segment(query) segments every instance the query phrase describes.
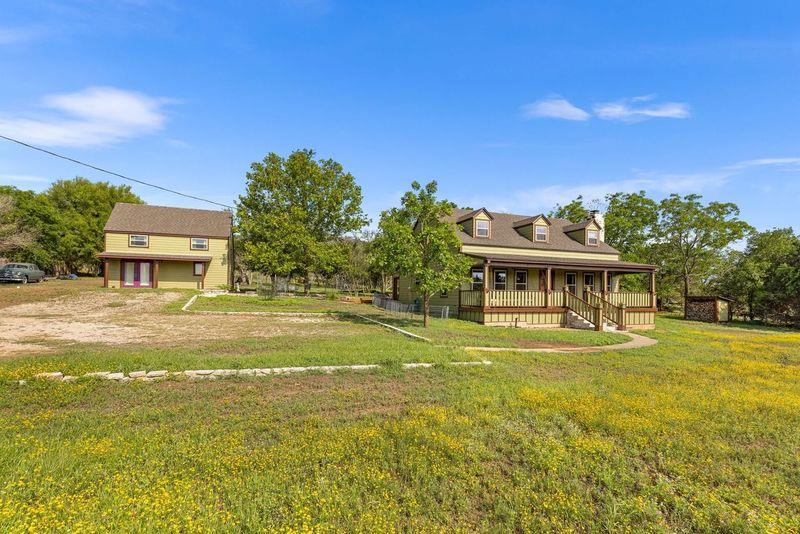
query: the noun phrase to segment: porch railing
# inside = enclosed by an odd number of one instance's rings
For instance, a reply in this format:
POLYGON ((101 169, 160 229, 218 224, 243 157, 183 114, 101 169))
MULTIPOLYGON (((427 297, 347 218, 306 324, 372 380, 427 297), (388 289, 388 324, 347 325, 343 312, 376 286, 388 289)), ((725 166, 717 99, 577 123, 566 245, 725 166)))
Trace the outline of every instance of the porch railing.
POLYGON ((483 304, 483 300, 484 290, 460 290, 460 305, 467 307, 481 307, 483 304))
MULTIPOLYGON (((565 300, 563 291, 559 290, 555 290, 551 291, 548 304, 546 291, 532 290, 490 290, 488 293, 488 303, 490 307, 565 307, 565 300)), ((464 307, 482 307, 484 298, 484 290, 460 290, 460 305, 464 307)))
POLYGON ((616 306, 624 305, 627 307, 650 308, 656 306, 652 299, 651 293, 645 292, 610 292, 606 294, 606 299, 612 304, 616 306))
POLYGON ((564 288, 563 293, 567 309, 568 308, 586 320, 594 324, 596 330, 602 330, 603 323, 602 318, 602 308, 591 304, 564 288))
POLYGON ((625 308, 624 304, 620 306, 616 306, 605 299, 601 294, 590 291, 586 291, 586 301, 592 305, 601 308, 603 316, 604 317, 616 325, 619 329, 624 330, 625 328, 625 308))
POLYGON ((546 300, 546 293, 543 291, 529 290, 491 290, 489 293, 489 305, 492 307, 544 307, 546 300))

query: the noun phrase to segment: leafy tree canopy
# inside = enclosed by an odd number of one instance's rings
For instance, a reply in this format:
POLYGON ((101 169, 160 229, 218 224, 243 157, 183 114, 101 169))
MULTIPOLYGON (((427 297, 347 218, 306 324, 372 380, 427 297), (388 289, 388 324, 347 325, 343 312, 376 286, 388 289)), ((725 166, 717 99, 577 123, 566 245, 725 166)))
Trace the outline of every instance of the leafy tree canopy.
POLYGON ((377 269, 383 272, 392 272, 412 279, 416 290, 422 296, 424 324, 427 328, 431 295, 454 289, 467 280, 471 260, 460 253, 460 244, 454 223, 444 220, 453 213, 454 204, 446 200, 436 199, 437 185, 434 180, 423 187, 416 180, 402 198, 400 207, 383 212, 379 225, 379 233, 374 242, 372 250, 372 260, 377 269))
POLYGON ((237 205, 238 226, 242 239, 243 258, 250 268, 267 274, 284 276, 303 275, 308 289, 310 272, 329 275, 341 269, 347 260, 347 252, 341 240, 346 233, 357 231, 369 221, 361 210, 362 193, 353 176, 343 170, 342 165, 331 159, 315 159, 315 151, 308 149, 294 151, 286 158, 270 152, 261 162, 254 162, 247 174, 247 189, 245 194, 240 196, 237 205))

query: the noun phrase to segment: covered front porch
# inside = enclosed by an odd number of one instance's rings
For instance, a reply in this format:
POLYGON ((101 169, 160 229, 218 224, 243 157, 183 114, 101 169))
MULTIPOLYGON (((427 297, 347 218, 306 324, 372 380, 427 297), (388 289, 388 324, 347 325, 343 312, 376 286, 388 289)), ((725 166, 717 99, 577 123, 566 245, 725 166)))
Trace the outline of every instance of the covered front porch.
POLYGON ((611 325, 619 329, 636 328, 651 328, 654 324, 656 305, 655 266, 615 261, 489 255, 475 256, 476 262, 471 273, 471 288, 459 291, 459 317, 486 324, 529 326, 566 326, 571 315, 577 315, 598 330, 611 325), (645 272, 649 278, 649 287, 647 292, 619 291, 622 276, 645 272))
POLYGON ((204 289, 208 265, 212 258, 208 256, 165 254, 142 254, 105 252, 98 255, 103 261, 103 267, 104 287, 113 288, 160 288, 204 289))

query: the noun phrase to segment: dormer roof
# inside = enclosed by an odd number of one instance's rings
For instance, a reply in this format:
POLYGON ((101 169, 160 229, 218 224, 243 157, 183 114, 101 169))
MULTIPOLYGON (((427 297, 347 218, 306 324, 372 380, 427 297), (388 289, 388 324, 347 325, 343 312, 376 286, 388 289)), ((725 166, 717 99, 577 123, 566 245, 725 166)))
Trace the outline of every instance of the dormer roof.
POLYGON ((549 218, 542 214, 530 217, 514 222, 512 226, 514 228, 520 228, 532 224, 534 224, 540 221, 545 222, 549 226, 553 225, 552 224, 549 218))
MULTIPOLYGON (((491 221, 495 218, 489 211, 484 208, 479 208, 479 209, 468 211, 462 215, 456 218, 456 223, 460 223, 473 218, 481 212, 488 216, 491 221)), ((459 211, 463 212, 467 210, 458 209, 453 212, 459 211)))
POLYGON ((587 228, 593 223, 595 224, 598 229, 602 230, 602 226, 594 219, 588 219, 581 222, 568 225, 563 228, 564 233, 569 233, 587 228))

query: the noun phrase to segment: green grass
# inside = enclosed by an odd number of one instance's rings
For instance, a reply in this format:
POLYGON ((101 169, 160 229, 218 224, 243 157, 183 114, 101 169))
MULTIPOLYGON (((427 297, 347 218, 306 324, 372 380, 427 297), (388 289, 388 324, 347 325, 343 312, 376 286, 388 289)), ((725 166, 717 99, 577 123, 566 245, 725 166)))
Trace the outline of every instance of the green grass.
POLYGON ((210 298, 200 297, 189 310, 193 311, 330 313, 346 318, 346 314, 360 314, 401 328, 429 339, 436 344, 457 347, 476 346, 530 348, 557 346, 585 346, 608 345, 629 341, 628 337, 621 334, 561 329, 538 329, 490 327, 462 320, 431 318, 428 329, 423 327, 421 317, 398 316, 383 312, 373 306, 305 297, 281 297, 273 299, 263 299, 255 297, 221 296, 210 298))
POLYGON ((365 305, 351 303, 314 297, 280 297, 269 299, 253 296, 222 295, 215 297, 199 297, 190 309, 196 311, 243 312, 278 312, 325 313, 348 312, 358 313, 369 308, 365 305))
POLYGON ((630 341, 629 337, 622 334, 560 328, 529 328, 495 327, 457 319, 443 319, 431 318, 427 329, 423 325, 422 318, 418 317, 408 318, 384 313, 373 308, 363 315, 396 326, 429 339, 436 344, 458 347, 498 347, 521 348, 564 347, 609 345, 630 341))
POLYGON ((176 349, 96 349, 2 361, 0 375, 0 532, 85 530, 186 531, 326 530, 331 531, 449 530, 531 531, 800 531, 800 333, 760 329, 747 330, 660 317, 652 334, 660 344, 638 350, 581 354, 492 353, 493 365, 470 368, 447 366, 404 371, 394 365, 377 372, 222 380, 214 382, 174 381, 119 384, 89 379, 67 384, 33 381, 22 387, 9 379, 43 357, 52 363, 91 367, 95 359, 130 370, 152 364, 249 364, 256 361, 343 362, 357 354, 393 362, 420 357, 466 359, 469 355, 457 348, 436 348, 362 323, 337 323, 319 340, 303 341, 300 334, 278 339, 248 339, 176 349))

